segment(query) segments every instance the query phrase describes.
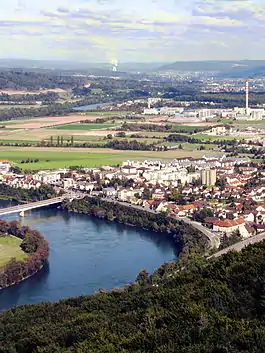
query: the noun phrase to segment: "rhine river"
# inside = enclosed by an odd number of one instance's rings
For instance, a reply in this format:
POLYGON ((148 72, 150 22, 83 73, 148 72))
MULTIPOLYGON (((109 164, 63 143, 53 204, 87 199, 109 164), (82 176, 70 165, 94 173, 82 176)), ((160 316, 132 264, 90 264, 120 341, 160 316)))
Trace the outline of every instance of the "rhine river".
MULTIPOLYGON (((19 284, 0 291, 0 311, 17 305, 37 303, 44 301, 54 301, 75 296, 92 294, 100 288, 110 289, 134 282, 138 273, 143 269, 151 272, 164 263, 176 259, 177 251, 170 240, 162 239, 161 235, 151 232, 113 222, 105 221, 85 215, 69 213, 53 208, 27 211, 25 217, 21 221, 23 225, 39 230, 48 241, 50 248, 49 264, 33 277, 19 284)), ((19 219, 19 215, 10 215, 1 217, 7 220, 19 219)), ((0 201, 0 208, 11 204, 7 201, 0 201)))

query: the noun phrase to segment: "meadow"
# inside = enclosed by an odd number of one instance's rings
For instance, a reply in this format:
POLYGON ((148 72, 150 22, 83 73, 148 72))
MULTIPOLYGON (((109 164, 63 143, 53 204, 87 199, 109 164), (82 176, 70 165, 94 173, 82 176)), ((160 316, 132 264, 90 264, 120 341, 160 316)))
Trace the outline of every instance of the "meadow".
POLYGON ((145 151, 129 151, 115 150, 104 148, 60 148, 22 147, 18 148, 14 147, 0 147, 0 153, 1 159, 6 159, 13 162, 18 166, 24 169, 36 170, 43 169, 51 169, 62 168, 72 166, 95 167, 106 165, 117 165, 128 159, 140 160, 149 159, 170 159, 184 157, 200 157, 208 152, 205 151, 170 150, 165 152, 145 151), (36 163, 21 163, 21 160, 29 159, 32 160, 37 159, 40 161, 36 163))
POLYGON ((5 237, 0 237, 0 267, 6 265, 11 259, 12 258, 16 258, 16 260, 23 260, 28 256, 25 252, 24 253, 20 247, 22 240, 18 238, 11 236, 7 236, 5 237))
POLYGON ((66 125, 56 126, 56 130, 85 130, 87 131, 92 130, 103 129, 107 129, 112 128, 116 126, 115 124, 100 124, 102 123, 95 124, 89 123, 83 124, 79 123, 81 124, 70 124, 66 125))

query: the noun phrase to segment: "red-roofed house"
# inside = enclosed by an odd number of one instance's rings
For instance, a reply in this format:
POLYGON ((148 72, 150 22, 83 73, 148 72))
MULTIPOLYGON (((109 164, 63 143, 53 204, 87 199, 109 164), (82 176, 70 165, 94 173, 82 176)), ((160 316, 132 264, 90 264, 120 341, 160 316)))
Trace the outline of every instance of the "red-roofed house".
POLYGON ((231 220, 227 219, 223 220, 218 220, 214 221, 213 226, 213 231, 219 232, 230 233, 239 230, 240 234, 244 236, 248 236, 248 232, 246 230, 245 226, 245 222, 244 218, 239 218, 237 219, 231 220))

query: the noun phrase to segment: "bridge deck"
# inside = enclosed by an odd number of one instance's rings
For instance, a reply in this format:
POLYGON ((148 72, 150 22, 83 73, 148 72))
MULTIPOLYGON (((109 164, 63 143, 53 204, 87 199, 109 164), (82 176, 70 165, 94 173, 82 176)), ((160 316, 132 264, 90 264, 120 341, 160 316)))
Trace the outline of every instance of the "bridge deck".
POLYGON ((0 209, 0 216, 15 213, 20 213, 20 212, 29 210, 46 206, 50 205, 57 204, 61 203, 65 197, 63 196, 61 197, 59 197, 45 200, 34 202, 32 202, 25 204, 14 206, 13 206, 6 208, 0 209))

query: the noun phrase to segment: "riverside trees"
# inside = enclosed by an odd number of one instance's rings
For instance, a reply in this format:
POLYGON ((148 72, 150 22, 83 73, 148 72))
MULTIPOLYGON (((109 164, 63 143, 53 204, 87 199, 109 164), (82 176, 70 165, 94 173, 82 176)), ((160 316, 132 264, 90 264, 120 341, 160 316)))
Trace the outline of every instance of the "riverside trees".
POLYGON ((8 263, 0 269, 0 289, 2 289, 13 284, 18 283, 25 278, 32 275, 36 272, 41 269, 43 265, 48 258, 49 252, 48 242, 44 238, 38 231, 32 230, 28 227, 20 226, 19 222, 14 221, 9 223, 2 220, 0 220, 0 236, 6 236, 10 235, 15 236, 22 239, 21 247, 24 252, 28 254, 27 260, 22 261, 18 261, 14 258, 8 263))
POLYGON ((217 259, 209 261, 194 261, 192 266, 185 265, 184 270, 177 272, 172 276, 166 276, 166 272, 174 273, 174 265, 164 268, 156 274, 157 285, 154 286, 146 280, 146 274, 142 273, 137 284, 127 286, 123 291, 104 293, 88 297, 85 296, 63 300, 58 303, 43 303, 13 308, 0 314, 1 335, 0 353, 14 352, 21 353, 37 352, 42 353, 88 352, 99 353, 105 352, 126 353, 203 353, 224 353, 228 352, 239 353, 246 352, 263 353, 265 345, 265 305, 264 301, 265 291, 264 271, 265 261, 265 243, 251 245, 240 253, 229 253, 217 259), (162 281, 158 280, 162 275, 162 281))

